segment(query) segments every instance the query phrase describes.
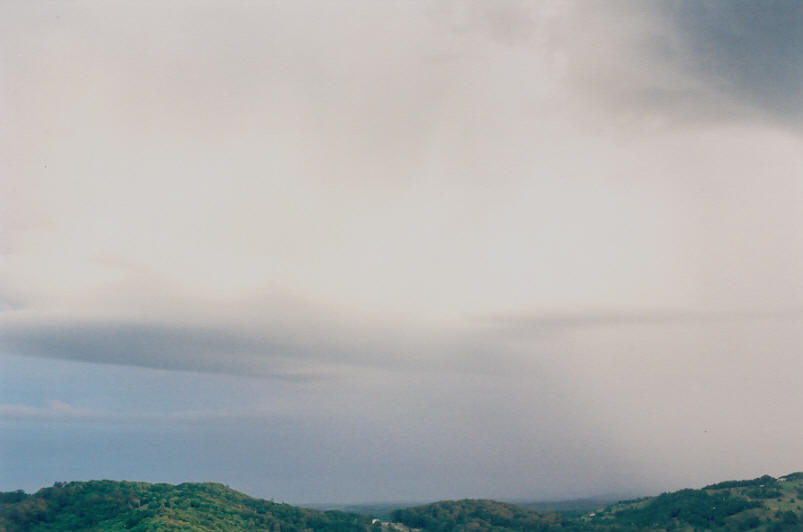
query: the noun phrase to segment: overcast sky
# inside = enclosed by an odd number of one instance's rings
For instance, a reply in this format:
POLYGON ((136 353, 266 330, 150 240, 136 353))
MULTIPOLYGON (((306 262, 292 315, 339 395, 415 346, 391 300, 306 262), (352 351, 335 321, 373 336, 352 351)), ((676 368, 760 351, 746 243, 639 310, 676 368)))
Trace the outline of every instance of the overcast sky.
POLYGON ((101 478, 155 481, 217 480, 256 496, 291 502, 413 500, 474 497, 555 499, 615 492, 638 494, 803 469, 803 104, 803 5, 795 1, 620 2, 560 1, 25 2, 0 4, 0 490, 35 490, 56 481, 101 478))

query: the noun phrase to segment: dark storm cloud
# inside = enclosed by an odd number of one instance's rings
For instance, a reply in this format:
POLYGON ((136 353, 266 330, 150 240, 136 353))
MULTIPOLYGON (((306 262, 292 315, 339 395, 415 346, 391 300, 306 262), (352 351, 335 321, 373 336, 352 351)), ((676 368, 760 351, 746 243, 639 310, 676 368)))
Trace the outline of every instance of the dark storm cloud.
POLYGON ((746 0, 737 0, 729 2, 713 1, 690 2, 680 1, 655 3, 655 7, 676 36, 674 49, 664 49, 664 57, 687 69, 720 91, 734 96, 746 106, 757 108, 773 119, 798 127, 803 116, 803 108, 800 104, 803 93, 803 4, 794 0, 780 0, 761 2, 746 0))
POLYGON ((507 340, 570 335, 580 330, 655 325, 726 323, 797 320, 803 317, 803 309, 789 308, 775 310, 713 311, 685 310, 593 311, 490 315, 470 320, 464 329, 436 333, 402 328, 396 331, 379 328, 360 330, 359 325, 339 322, 337 331, 311 325, 312 321, 239 327, 203 323, 147 322, 132 320, 105 321, 40 319, 32 323, 16 323, 10 320, 0 324, 0 345, 8 354, 179 371, 190 371, 304 380, 336 377, 336 367, 388 371, 497 375, 506 374, 506 363, 515 359, 507 340))
POLYGON ((288 377, 285 367, 278 367, 282 358, 305 354, 297 346, 219 328, 119 321, 102 322, 42 323, 0 327, 4 351, 12 354, 110 364, 149 367, 170 370, 175 370, 248 374, 255 371, 267 375, 288 377), (260 358, 260 364, 253 363, 255 356, 260 358))
POLYGON ((353 371, 363 368, 384 371, 424 371, 491 374, 500 372, 497 360, 505 354, 504 349, 477 334, 465 331, 448 333, 405 329, 391 330, 375 325, 373 329, 360 324, 335 322, 323 327, 310 317, 289 322, 252 324, 246 327, 200 321, 178 322, 165 319, 155 323, 129 319, 107 320, 67 320, 40 318, 23 323, 8 319, 0 323, 0 346, 6 354, 178 371, 189 371, 259 376, 295 380, 304 380, 337 377, 339 367, 353 371))

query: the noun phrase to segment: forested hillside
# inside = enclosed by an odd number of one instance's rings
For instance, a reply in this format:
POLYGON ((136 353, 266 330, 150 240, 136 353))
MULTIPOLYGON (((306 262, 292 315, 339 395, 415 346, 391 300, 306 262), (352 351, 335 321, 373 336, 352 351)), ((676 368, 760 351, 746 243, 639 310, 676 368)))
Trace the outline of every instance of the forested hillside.
POLYGON ((754 530, 767 532, 803 531, 803 473, 796 473, 778 478, 764 476, 751 480, 722 482, 699 489, 687 489, 632 501, 625 501, 576 517, 563 516, 553 513, 528 511, 511 505, 481 500, 449 501, 400 510, 393 513, 393 518, 410 528, 421 528, 429 532, 464 531, 540 531, 549 530, 630 531, 695 531, 699 530, 738 531, 754 530))
POLYGON ((482 530, 521 530, 544 531, 552 529, 561 522, 560 514, 527 510, 516 505, 487 500, 462 500, 458 501, 443 501, 427 505, 393 511, 392 515, 395 521, 400 522, 409 527, 435 532, 482 530))
POLYGON ((43 489, 33 495, 27 495, 22 492, 12 492, 0 494, 0 532, 30 531, 34 532, 55 531, 244 531, 263 530, 289 532, 314 531, 361 532, 367 529, 368 518, 355 514, 340 512, 321 512, 249 497, 220 484, 206 483, 187 483, 176 486, 135 482, 91 481, 85 482, 58 483, 52 487, 43 489))
POLYGON ((390 522, 337 510, 324 512, 252 498, 220 484, 208 483, 188 483, 177 485, 106 481, 60 483, 31 495, 21 491, 0 493, 0 532, 111 531, 261 531, 284 532, 328 531, 345 532, 451 532, 650 531, 715 531, 803 532, 803 473, 795 473, 778 478, 765 476, 750 480, 720 482, 698 489, 686 489, 647 498, 622 502, 580 515, 531 510, 512 504, 486 500, 443 501, 394 511, 390 522))

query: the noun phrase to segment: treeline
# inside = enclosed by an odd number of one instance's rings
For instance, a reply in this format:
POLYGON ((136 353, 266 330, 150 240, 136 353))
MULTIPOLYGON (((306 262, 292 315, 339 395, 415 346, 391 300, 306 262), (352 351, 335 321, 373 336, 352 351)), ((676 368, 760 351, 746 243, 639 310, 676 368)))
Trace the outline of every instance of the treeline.
POLYGON ((367 527, 367 517, 341 512, 321 512, 249 497, 219 484, 190 483, 178 485, 104 481, 60 483, 31 495, 18 492, 5 493, 0 498, 0 532, 104 531, 132 530, 137 531, 244 531, 262 530, 282 532, 330 531, 335 532, 364 532, 367 527))
POLYGON ((242 531, 301 532, 405 532, 418 530, 425 532, 633 532, 659 531, 692 532, 710 530, 724 532, 803 532, 803 474, 793 474, 775 479, 767 476, 745 481, 730 481, 709 485, 702 489, 686 489, 653 497, 624 501, 595 511, 580 514, 530 510, 516 505, 487 500, 446 501, 396 510, 392 514, 393 523, 371 523, 370 517, 339 511, 322 512, 249 497, 220 484, 208 483, 189 483, 177 485, 103 481, 60 483, 31 495, 18 491, 0 493, 0 532, 123 531, 153 532, 158 531, 236 532, 242 531))
POLYGON ((701 489, 686 489, 657 496, 625 501, 583 515, 528 511, 513 505, 481 500, 448 501, 395 511, 392 518, 407 527, 428 532, 574 531, 623 532, 666 531, 691 532, 712 530, 726 532, 754 531, 759 532, 803 532, 803 511, 801 507, 803 492, 803 474, 793 474, 777 479, 767 476, 745 481, 729 481, 711 485, 701 489))
POLYGON ((715 490, 718 489, 728 489, 740 487, 765 486, 775 484, 777 479, 769 475, 766 475, 750 480, 738 480, 726 481, 705 486, 703 489, 715 490))
POLYGON ((444 501, 428 505, 398 510, 392 513, 393 520, 412 528, 424 529, 429 532, 497 531, 512 530, 540 532, 550 530, 561 519, 558 513, 545 513, 526 510, 515 505, 488 500, 467 500, 444 501))
POLYGON ((727 518, 749 509, 761 507, 761 503, 727 493, 710 494, 703 490, 684 489, 676 492, 662 494, 652 499, 644 506, 624 509, 614 514, 615 520, 621 525, 634 525, 638 527, 665 526, 673 526, 688 525, 706 530, 716 529, 725 526, 727 518))

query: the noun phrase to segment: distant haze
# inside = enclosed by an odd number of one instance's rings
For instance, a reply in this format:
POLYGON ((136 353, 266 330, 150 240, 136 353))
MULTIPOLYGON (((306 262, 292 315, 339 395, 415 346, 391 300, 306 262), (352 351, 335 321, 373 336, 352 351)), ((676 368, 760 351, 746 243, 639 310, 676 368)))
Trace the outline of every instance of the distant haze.
POLYGON ((31 2, 11 0, 0 4, 0 490, 34 490, 58 480, 107 478, 155 481, 215 480, 257 496, 290 502, 420 501, 464 497, 556 499, 611 493, 644 493, 803 469, 803 274, 803 5, 795 1, 524 1, 31 2))

